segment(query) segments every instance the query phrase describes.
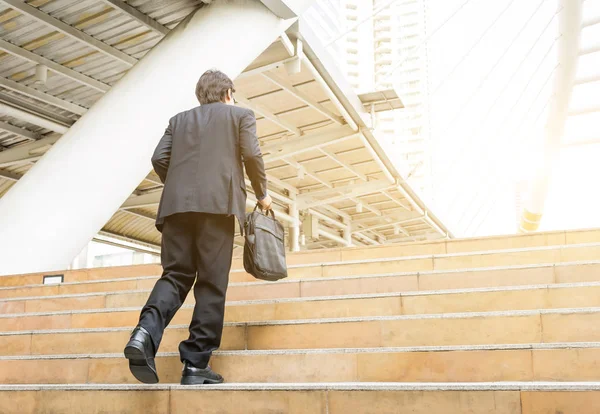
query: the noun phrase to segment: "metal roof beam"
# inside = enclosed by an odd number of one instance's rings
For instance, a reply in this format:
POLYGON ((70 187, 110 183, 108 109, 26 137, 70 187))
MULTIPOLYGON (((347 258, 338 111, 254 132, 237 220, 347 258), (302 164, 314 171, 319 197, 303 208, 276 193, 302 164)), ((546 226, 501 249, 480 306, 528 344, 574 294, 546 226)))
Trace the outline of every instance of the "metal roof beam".
POLYGON ((38 90, 11 80, 6 78, 0 77, 0 86, 10 90, 15 91, 27 96, 71 112, 80 115, 82 115, 87 112, 87 108, 82 107, 38 90))
POLYGON ((350 221, 352 220, 352 217, 347 213, 333 206, 329 205, 322 205, 321 208, 330 212, 337 215, 343 219, 343 220, 350 221))
POLYGON ((328 239, 336 242, 345 246, 352 246, 352 243, 348 243, 348 241, 338 235, 335 234, 322 228, 318 228, 318 235, 324 237, 328 239))
POLYGON ((314 207, 326 204, 334 203, 339 201, 377 192, 386 189, 390 188, 390 184, 386 181, 373 181, 371 182, 340 187, 321 191, 302 194, 298 197, 299 208, 302 209, 314 207), (314 197, 317 195, 328 195, 332 193, 341 193, 341 194, 320 200, 314 197))
POLYGON ((19 57, 34 63, 46 66, 54 72, 69 78, 84 85, 105 93, 110 90, 110 86, 106 84, 81 73, 41 56, 13 44, 4 40, 0 39, 0 49, 8 53, 19 57))
POLYGON ((20 174, 5 170, 0 170, 0 178, 3 178, 12 181, 18 181, 21 177, 22 179, 23 174, 20 174))
POLYGON ((51 27, 57 31, 76 40, 84 43, 90 47, 110 57, 122 62, 131 67, 137 63, 136 59, 117 49, 97 39, 92 36, 69 25, 60 20, 45 13, 41 10, 26 3, 20 0, 1 0, 6 4, 12 8, 38 21, 51 27))
POLYGON ((116 9, 128 15, 135 20, 149 29, 159 34, 163 35, 167 35, 171 30, 158 22, 147 15, 143 13, 136 8, 120 0, 102 0, 106 3, 110 5, 116 9))
POLYGON ((340 125, 345 123, 342 117, 335 114, 320 104, 298 89, 288 80, 283 78, 272 72, 264 72, 262 75, 284 90, 292 94, 296 98, 315 110, 322 114, 322 115, 340 125))
POLYGON ((162 193, 162 191, 155 191, 157 192, 147 193, 142 195, 136 196, 131 196, 121 205, 121 209, 128 209, 148 207, 157 205, 160 201, 162 193))
POLYGON ((319 177, 313 172, 309 170, 294 160, 284 159, 285 163, 286 162, 295 168, 299 170, 303 170, 306 174, 307 175, 317 181, 329 188, 332 189, 333 185, 327 181, 319 177))
POLYGON ((288 63, 294 61, 298 59, 298 57, 294 56, 278 61, 274 62, 261 66, 247 70, 241 73, 235 80, 242 79, 261 74, 264 72, 278 68, 284 66, 288 63))
POLYGON ((40 135, 32 131, 12 125, 6 122, 0 121, 0 130, 2 130, 22 137, 34 141, 40 139, 40 135))
POLYGON ((157 218, 149 214, 137 211, 125 209, 120 209, 120 211, 123 211, 127 213, 135 216, 138 217, 155 221, 156 219, 157 218))
POLYGON ((268 154, 263 156, 264 162, 271 162, 283 159, 283 158, 293 156, 325 146, 338 143, 358 137, 360 135, 353 132, 347 128, 339 128, 316 134, 306 135, 301 137, 290 139, 284 139, 279 142, 262 146, 262 150, 263 154, 268 154))
POLYGON ((323 154, 327 156, 332 160, 348 171, 356 175, 356 176, 364 181, 368 181, 368 177, 364 174, 361 173, 357 171, 349 164, 345 162, 340 160, 337 155, 323 148, 319 148, 319 149, 323 154))
MULTIPOLYGON (((423 217, 423 215, 416 212, 409 213, 407 212, 404 214, 390 214, 382 217, 387 220, 391 220, 385 225, 390 225, 390 223, 395 222, 400 222, 406 220, 408 221, 418 219, 423 217)), ((354 219, 352 223, 356 231, 363 231, 357 227, 365 224, 368 227, 367 223, 381 221, 379 217, 366 217, 368 218, 354 219)))
POLYGON ((362 201, 355 197, 350 197, 349 200, 350 200, 357 204, 361 204, 364 208, 368 210, 377 216, 382 217, 383 213, 379 210, 368 203, 364 201, 362 201))
POLYGON ((4 167, 8 166, 36 160, 40 158, 46 150, 61 137, 57 135, 46 137, 31 143, 17 146, 4 151, 0 152, 0 167, 4 167))
MULTIPOLYGON (((293 202, 294 201, 290 198, 284 195, 278 194, 279 193, 273 191, 269 191, 269 194, 273 197, 271 198, 276 199, 283 202, 287 204, 292 204, 293 202)), ((245 178, 246 188, 250 187, 251 189, 251 183, 249 179, 245 178)), ((295 188, 286 183, 282 183, 292 188, 295 192, 295 188)), ((273 178, 268 178, 269 183, 270 182, 274 182, 273 178)))
POLYGON ((291 19, 296 18, 302 14, 312 3, 312 0, 260 0, 272 13, 279 17, 283 19, 291 19))
POLYGON ((399 206, 404 209, 408 211, 412 211, 411 209, 399 200, 393 197, 386 191, 383 192, 383 193, 388 199, 392 201, 399 206))
POLYGON ((306 211, 310 214, 313 215, 319 219, 324 221, 338 228, 344 230, 348 226, 344 223, 338 220, 320 212, 314 209, 310 209, 306 211))
POLYGON ((358 131, 359 127, 352 117, 348 112, 336 94, 331 88, 325 79, 324 79, 308 57, 303 56, 303 61, 304 65, 308 67, 309 70, 315 79, 321 86, 325 91, 329 97, 331 101, 342 115, 343 118, 346 122, 354 131, 358 131))
POLYGON ((561 145, 564 147, 574 147, 592 145, 596 145, 600 144, 600 138, 596 139, 591 139, 579 141, 566 142, 561 145))
POLYGON ((140 239, 115 232, 106 230, 101 230, 93 240, 102 243, 121 247, 125 247, 134 250, 155 255, 159 253, 160 246, 149 241, 140 239), (101 237, 107 237, 119 240, 125 242, 125 243, 120 243, 104 239, 101 237), (143 248, 147 246, 147 250, 143 248), (132 244, 124 244, 126 243, 131 243, 132 244))
POLYGON ((160 180, 155 174, 151 173, 150 173, 143 179, 159 186, 162 186, 163 184, 160 180))
POLYGON ((595 106, 586 107, 571 109, 568 113, 569 116, 574 116, 583 115, 587 114, 600 112, 600 105, 595 106))
POLYGON ((576 79, 574 84, 577 85, 581 85, 583 84, 596 82, 600 81, 600 73, 596 73, 591 75, 579 78, 576 79))
POLYGON ((600 42, 591 45, 585 48, 580 49, 579 54, 581 56, 582 56, 598 52, 600 51, 600 42))
MULTIPOLYGON (((162 194, 162 190, 135 196, 133 195, 131 196, 122 204, 120 208, 124 210, 147 207, 155 206, 159 204, 162 194)), ((251 197, 248 197, 248 201, 252 203, 251 206, 255 206, 256 202, 251 202, 251 197)), ((285 214, 284 212, 278 212, 277 211, 278 215, 285 214)), ((273 195, 273 198, 280 198, 277 196, 273 195)), ((286 217, 290 217, 287 214, 286 217)))
MULTIPOLYGON (((402 226, 403 225, 415 221, 423 221, 425 216, 414 217, 409 219, 399 220, 379 224, 365 227, 361 228, 357 224, 352 231, 353 234, 358 233, 365 231, 371 231, 381 229, 387 227, 402 226)), ((406 235, 406 236, 410 236, 408 232, 401 227, 400 227, 400 231, 406 235)))
POLYGON ((4 99, 4 97, 0 96, 0 115, 9 116, 41 127, 47 129, 63 134, 69 130, 69 127, 53 120, 29 111, 20 108, 4 102, 9 98, 4 99))
POLYGON ((595 25, 600 24, 600 16, 597 16, 593 17, 582 22, 582 28, 590 27, 595 25))
POLYGON ((356 236, 360 239, 369 243, 373 245, 377 245, 381 244, 377 241, 361 233, 356 233, 356 236))
POLYGON ((294 56, 296 52, 296 48, 294 44, 287 34, 283 33, 279 38, 279 40, 290 56, 294 56))
POLYGON ((377 192, 383 189, 387 189, 392 186, 384 180, 376 180, 365 183, 364 182, 358 183, 342 185, 328 189, 313 191, 302 193, 299 197, 305 200, 316 197, 325 196, 332 194, 343 192, 348 193, 348 197, 357 196, 368 193, 364 193, 363 190, 375 190, 371 192, 377 192), (355 191, 356 189, 359 193, 351 195, 350 193, 355 191))
POLYGON ((302 131, 300 129, 276 115, 263 106, 257 103, 251 101, 239 93, 236 93, 236 99, 245 106, 250 109, 264 117, 266 119, 274 123, 283 129, 288 131, 296 135, 302 135, 302 131))

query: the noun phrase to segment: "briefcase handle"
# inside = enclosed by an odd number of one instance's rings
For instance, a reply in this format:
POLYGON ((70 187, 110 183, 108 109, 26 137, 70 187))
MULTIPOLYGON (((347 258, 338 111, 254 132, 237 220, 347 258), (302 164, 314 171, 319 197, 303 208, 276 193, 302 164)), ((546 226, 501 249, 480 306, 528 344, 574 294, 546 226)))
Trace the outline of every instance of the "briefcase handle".
MULTIPOLYGON (((260 203, 257 202, 256 207, 255 205, 254 211, 257 211, 255 210, 260 209, 264 214, 264 210, 260 204, 260 203)), ((275 214, 273 209, 271 207, 266 214, 268 217, 268 212, 270 212, 274 220, 275 218, 275 214)))

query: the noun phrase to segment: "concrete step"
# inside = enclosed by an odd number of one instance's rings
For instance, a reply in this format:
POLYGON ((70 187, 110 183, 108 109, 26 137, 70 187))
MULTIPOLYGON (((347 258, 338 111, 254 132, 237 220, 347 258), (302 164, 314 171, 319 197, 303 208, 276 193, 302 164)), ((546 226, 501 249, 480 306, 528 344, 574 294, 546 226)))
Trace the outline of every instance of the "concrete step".
POLYGON ((388 414, 410 413, 415 414, 575 414, 597 414, 600 403, 600 382, 494 382, 490 383, 374 383, 228 384, 215 386, 143 385, 0 385, 0 412, 9 414, 29 412, 48 413, 66 413, 83 412, 91 414, 99 413, 194 414, 200 412, 204 414, 240 413, 249 414, 279 413, 300 414, 365 414, 369 413, 388 414))
MULTIPOLYGON (((475 345, 574 342, 600 342, 600 308, 583 308, 530 311, 484 312, 398 316, 250 322, 246 323, 226 323, 221 350, 252 350, 391 347, 422 346, 475 345)), ((100 328, 17 331, 0 333, 0 348, 6 356, 22 355, 59 354, 120 353, 128 339, 132 326, 124 328, 100 328)), ((173 325, 167 329, 159 351, 166 352, 177 352, 179 342, 188 337, 187 325, 173 325)))
MULTIPOLYGON (((566 344, 545 345, 535 344, 496 346, 485 346, 352 349, 269 351, 240 351, 215 353, 210 365, 231 383, 250 382, 288 383, 293 382, 457 382, 490 381, 599 381, 600 375, 595 363, 600 359, 600 343, 580 344, 566 344)), ((136 383, 122 354, 25 356, 21 357, 0 357, 0 384, 119 383, 136 383)), ((176 383, 180 381, 182 365, 178 353, 160 353, 155 360, 161 383, 176 383)))
MULTIPOLYGON (((379 247, 382 253, 377 255, 361 254, 363 248, 355 250, 350 254, 344 250, 332 255, 328 253, 311 253, 313 260, 307 263, 294 263, 290 256, 288 274, 291 279, 356 275, 368 273, 405 272, 412 272, 438 270, 448 270, 464 268, 536 264, 546 264, 597 259, 600 255, 600 244, 597 238, 594 242, 574 244, 557 244, 527 247, 488 249, 485 244, 476 250, 449 253, 437 251, 423 253, 406 248, 402 249, 397 246, 389 246, 379 247)), ((65 282, 76 282, 113 279, 120 279, 141 276, 159 276, 162 270, 157 264, 125 267, 90 269, 62 272, 65 282)), ((21 286, 42 283, 44 274, 0 276, 0 285, 5 286, 21 286)), ((232 270, 230 277, 230 282, 249 282, 257 281, 240 267, 232 270)), ((600 234, 600 230, 592 234, 600 234)))
MULTIPOLYGON (((451 271, 461 269, 484 268, 506 266, 555 264, 560 263, 578 261, 594 261, 600 257, 600 243, 588 243, 588 244, 553 246, 522 249, 482 251, 463 253, 400 257, 390 257, 378 259, 360 259, 337 262, 324 262, 316 264, 290 266, 288 270, 288 278, 293 279, 311 279, 397 272, 451 271)), ((242 271, 233 271, 230 276, 230 280, 234 282, 256 282, 256 279, 242 271)))
MULTIPOLYGON (((288 263, 292 265, 339 261, 376 259, 390 257, 415 256, 442 254, 468 253, 478 251, 512 249, 523 249, 535 247, 592 243, 600 242, 600 229, 585 230, 514 235, 508 236, 496 236, 480 238, 458 239, 375 246, 304 251, 287 255, 288 263)), ((243 269, 242 258, 235 258, 232 265, 232 269, 243 269)))
MULTIPOLYGON (((563 283, 593 282, 600 281, 600 261, 568 262, 557 264, 490 267, 436 271, 376 273, 368 272, 362 275, 281 280, 277 282, 230 282, 227 296, 229 300, 246 300, 337 295, 403 292, 423 290, 434 290, 563 283)), ((153 287, 157 280, 157 276, 149 276, 114 280, 105 280, 65 283, 58 285, 32 285, 20 287, 0 287, 0 303, 6 303, 6 299, 24 298, 25 302, 29 302, 29 310, 60 310, 60 302, 64 300, 69 309, 81 309, 82 303, 79 296, 67 299, 64 295, 107 294, 107 303, 99 298, 94 299, 97 307, 110 302, 109 306, 131 306, 129 300, 146 301, 147 295, 136 291, 147 291, 153 287), (57 303, 39 302, 44 297, 56 297, 57 303), (133 300, 132 294, 137 295, 133 300)), ((11 305, 15 310, 28 303, 11 305)), ((55 298, 48 298, 52 302, 55 298)))
MULTIPOLYGON (((225 321, 230 322, 243 322, 351 317, 408 315, 521 310, 600 307, 600 281, 590 283, 541 285, 514 287, 488 288, 359 295, 342 295, 334 296, 228 302, 225 313, 225 321)), ((41 312, 28 312, 0 314, 0 331, 11 331, 41 329, 122 327, 136 326, 142 306, 149 292, 132 296, 139 303, 131 302, 137 306, 75 310, 48 310, 41 312)), ((194 295, 188 295, 188 303, 180 309, 173 319, 172 324, 187 324, 192 319, 194 295)), ((73 298, 61 298, 48 301, 50 305, 62 304, 69 305, 75 299, 77 304, 85 304, 85 299, 92 298, 92 305, 105 298, 97 296, 84 296, 73 298)), ((0 309, 11 309, 10 305, 21 305, 23 301, 8 301, 0 304, 0 309)), ((36 299, 32 299, 30 303, 36 304, 36 299)))

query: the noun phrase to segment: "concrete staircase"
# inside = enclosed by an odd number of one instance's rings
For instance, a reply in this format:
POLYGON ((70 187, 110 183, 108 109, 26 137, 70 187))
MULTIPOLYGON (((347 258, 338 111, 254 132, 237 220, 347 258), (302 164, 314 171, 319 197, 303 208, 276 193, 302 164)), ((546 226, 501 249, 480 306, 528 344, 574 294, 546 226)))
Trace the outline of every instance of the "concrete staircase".
POLYGON ((213 356, 212 366, 227 378, 223 386, 179 387, 181 365, 176 351, 178 343, 185 337, 192 309, 193 294, 167 329, 157 360, 161 385, 151 386, 136 384, 121 353, 140 310, 161 270, 155 265, 64 272, 64 284, 42 286, 43 274, 8 276, 0 279, 0 413, 315 413, 322 414, 381 413, 600 414, 600 229, 479 239, 441 241, 403 245, 305 252, 289 255, 290 279, 275 283, 258 282, 244 272, 238 259, 232 269, 222 349, 213 356))

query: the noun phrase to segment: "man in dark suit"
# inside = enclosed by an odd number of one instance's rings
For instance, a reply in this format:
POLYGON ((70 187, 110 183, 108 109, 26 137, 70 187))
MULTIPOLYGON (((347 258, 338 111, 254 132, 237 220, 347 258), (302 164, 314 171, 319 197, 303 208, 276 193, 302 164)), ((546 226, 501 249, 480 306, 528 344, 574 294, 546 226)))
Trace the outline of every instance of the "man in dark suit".
POLYGON ((202 74, 196 88, 196 94, 201 106, 178 114, 172 118, 152 158, 154 168, 164 185, 156 225, 162 233, 161 261, 164 270, 141 313, 139 321, 124 351, 133 375, 143 383, 158 383, 158 378, 154 361, 164 330, 183 303, 193 284, 196 303, 189 329, 189 338, 180 344, 179 350, 184 367, 181 384, 223 383, 223 378, 212 370, 208 364, 212 352, 220 346, 223 324, 226 293, 232 258, 235 220, 236 216, 242 231, 245 218, 246 196, 243 163, 256 196, 263 208, 270 209, 272 200, 267 193, 267 179, 256 133, 256 120, 252 111, 234 106, 234 84, 223 72, 212 70, 202 74))

